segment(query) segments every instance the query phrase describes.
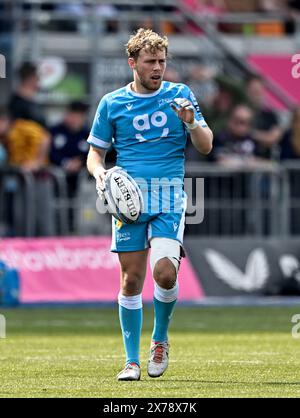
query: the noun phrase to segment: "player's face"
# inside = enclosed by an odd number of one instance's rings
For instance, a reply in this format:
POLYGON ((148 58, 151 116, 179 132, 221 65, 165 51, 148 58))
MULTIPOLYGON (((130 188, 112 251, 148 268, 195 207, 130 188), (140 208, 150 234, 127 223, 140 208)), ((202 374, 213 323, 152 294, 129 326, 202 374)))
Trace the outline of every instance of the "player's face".
POLYGON ((148 91, 150 92, 159 89, 161 85, 166 67, 166 50, 161 51, 159 50, 154 54, 151 53, 144 50, 141 50, 137 59, 132 61, 132 65, 130 65, 134 72, 135 82, 140 86, 141 90, 148 91))

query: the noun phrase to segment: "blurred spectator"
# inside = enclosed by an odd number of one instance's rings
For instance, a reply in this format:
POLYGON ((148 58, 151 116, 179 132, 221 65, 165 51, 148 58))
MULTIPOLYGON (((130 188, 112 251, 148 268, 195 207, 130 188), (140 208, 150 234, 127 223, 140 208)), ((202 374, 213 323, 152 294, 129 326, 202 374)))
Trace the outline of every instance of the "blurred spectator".
POLYGON ((291 128, 285 132, 282 139, 280 143, 280 159, 285 160, 300 159, 300 106, 294 110, 292 118, 291 128))
POLYGON ((256 144, 252 136, 252 124, 254 115, 252 110, 248 105, 239 104, 234 107, 229 117, 226 128, 218 133, 214 138, 214 145, 211 157, 216 162, 225 166, 234 168, 237 167, 242 167, 246 165, 256 165, 260 160, 256 154, 256 144))
POLYGON ((256 142, 258 155, 266 159, 276 158, 277 146, 282 134, 282 131, 280 127, 278 118, 275 112, 266 105, 266 93, 263 80, 258 76, 251 76, 246 83, 246 91, 250 105, 253 107, 255 113, 254 120, 254 128, 252 134, 253 138, 256 142))
POLYGON ((23 63, 19 70, 19 84, 15 93, 13 94, 9 104, 9 108, 13 123, 8 136, 8 140, 9 162, 26 170, 33 171, 38 170, 46 165, 47 161, 49 146, 49 134, 46 128, 46 122, 40 107, 34 99, 39 87, 39 79, 37 69, 35 65, 31 63, 23 63))
POLYGON ((26 62, 19 67, 18 74, 19 83, 15 92, 12 96, 10 101, 9 108, 13 119, 22 119, 35 121, 41 125, 46 129, 46 121, 40 107, 38 103, 35 102, 35 97, 39 89, 39 77, 37 67, 34 63, 26 62))
POLYGON ((10 124, 10 120, 7 109, 3 108, 5 107, 0 107, 0 166, 2 166, 6 164, 7 160, 7 153, 6 149, 7 135, 9 130, 10 124))
POLYGON ((216 135, 220 130, 224 129, 226 125, 231 111, 233 107, 239 103, 246 103, 247 98, 241 85, 236 82, 232 79, 223 75, 218 75, 215 79, 218 85, 218 92, 214 99, 212 105, 208 108, 202 105, 203 112, 205 113, 205 117, 209 125, 216 135))
MULTIPOLYGON (((75 198, 77 193, 78 180, 78 176, 86 161, 89 146, 86 140, 89 134, 89 130, 87 125, 88 107, 85 103, 78 101, 73 101, 68 107, 62 122, 50 129, 52 136, 50 155, 50 159, 51 163, 64 169, 67 176, 68 198, 71 199, 75 198)), ((74 216, 72 208, 69 209, 69 228, 72 232, 74 228, 74 216)))
MULTIPOLYGON (((50 141, 50 136, 46 126, 46 122, 40 107, 35 101, 35 97, 39 87, 39 80, 37 68, 34 64, 26 62, 22 64, 18 72, 19 78, 19 83, 15 93, 13 94, 9 104, 10 113, 12 118, 12 125, 8 134, 7 145, 10 164, 34 175, 35 184, 34 187, 34 199, 30 202, 35 212, 36 234, 44 236, 53 235, 55 230, 53 208, 51 204, 53 197, 52 183, 47 172, 41 170, 48 165, 48 156, 50 141)), ((18 199, 20 192, 16 186, 14 189, 10 190, 10 204, 12 208, 19 205, 18 199)), ((22 218, 11 221, 11 234, 14 235, 15 231, 15 224, 22 222, 22 218)))
POLYGON ((69 174, 77 174, 85 164, 88 151, 88 145, 86 141, 89 133, 89 130, 87 126, 87 119, 88 105, 79 101, 73 101, 69 106, 62 122, 50 129, 52 137, 50 155, 50 160, 53 164, 61 167, 69 174))

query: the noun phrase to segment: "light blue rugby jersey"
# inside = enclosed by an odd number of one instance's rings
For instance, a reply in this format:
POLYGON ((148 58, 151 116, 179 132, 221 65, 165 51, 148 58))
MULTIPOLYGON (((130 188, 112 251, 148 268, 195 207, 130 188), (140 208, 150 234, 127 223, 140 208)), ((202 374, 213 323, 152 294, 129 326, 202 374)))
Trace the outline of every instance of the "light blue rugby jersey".
POLYGON ((195 109, 195 117, 203 127, 207 126, 195 97, 191 90, 185 84, 163 81, 160 88, 152 94, 139 94, 132 91, 129 85, 105 95, 100 101, 88 140, 89 144, 107 151, 113 145, 117 153, 117 165, 127 170, 130 175, 148 180, 152 178, 180 178, 183 182, 184 172, 184 152, 187 136, 187 130, 184 124, 169 105, 176 98, 185 98, 191 101, 195 109))

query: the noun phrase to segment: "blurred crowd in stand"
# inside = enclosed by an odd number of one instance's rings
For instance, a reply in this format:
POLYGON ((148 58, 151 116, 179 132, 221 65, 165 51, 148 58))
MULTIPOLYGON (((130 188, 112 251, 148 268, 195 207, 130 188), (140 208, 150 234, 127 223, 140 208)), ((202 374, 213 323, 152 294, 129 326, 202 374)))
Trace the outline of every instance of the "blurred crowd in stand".
MULTIPOLYGON (((214 150, 207 158, 197 153, 188 141, 187 159, 191 161, 211 161, 229 166, 239 164, 254 164, 300 158, 300 105, 292 111, 289 126, 283 129, 278 113, 267 104, 265 82, 258 76, 252 75, 242 85, 224 76, 215 76, 211 70, 200 64, 192 67, 185 80, 174 67, 167 68, 165 75, 165 80, 176 82, 184 82, 190 86, 198 101, 203 114, 214 133, 214 150)), ((18 83, 6 106, 0 106, 0 165, 7 163, 20 167, 25 170, 34 171, 48 164, 52 164, 61 167, 71 176, 81 170, 84 165, 88 149, 86 141, 89 131, 89 106, 82 101, 74 101, 69 103, 60 122, 53 126, 49 126, 43 113, 43 109, 35 100, 39 87, 39 78, 36 65, 26 61, 18 70, 18 83)), ((108 154, 108 162, 114 162, 114 154, 108 154)))
POLYGON ((198 101, 203 114, 214 133, 214 148, 211 154, 206 157, 199 155, 189 141, 187 151, 187 158, 191 161, 212 161, 230 167, 265 164, 269 162, 278 162, 288 159, 300 159, 300 104, 293 109, 287 126, 283 126, 279 113, 268 104, 267 91, 263 79, 256 75, 251 75, 241 84, 223 75, 217 75, 205 65, 200 64, 193 67, 184 81, 174 67, 166 71, 165 79, 176 82, 180 79, 190 86, 198 101))
MULTIPOLYGON (((263 168, 287 160, 300 160, 300 105, 288 110, 290 116, 288 123, 283 124, 281 116, 270 105, 267 98, 267 90, 263 79, 255 74, 240 82, 218 71, 212 66, 201 63, 190 65, 187 71, 181 71, 170 62, 165 74, 165 80, 185 83, 190 86, 198 101, 203 115, 214 133, 214 150, 207 156, 200 155, 188 141, 186 151, 186 161, 213 164, 233 169, 248 167, 255 169, 263 168)), ((43 194, 50 185, 47 174, 43 173, 43 168, 58 167, 65 171, 67 182, 68 199, 76 197, 79 174, 84 167, 88 150, 87 139, 91 122, 89 116, 95 112, 83 100, 72 101, 65 107, 60 121, 53 126, 45 117, 44 108, 38 103, 39 79, 38 68, 34 63, 24 62, 17 71, 13 91, 7 101, 0 108, 0 167, 17 167, 26 172, 34 173, 39 191, 38 211, 42 216, 47 209, 41 209, 44 202, 43 194)), ((219 16, 225 13, 259 12, 274 17, 274 26, 266 28, 255 25, 219 22, 217 30, 227 33, 266 33, 271 35, 276 32, 276 17, 278 13, 285 16, 284 25, 280 19, 281 28, 278 33, 295 33, 296 21, 300 15, 300 0, 179 0, 180 5, 195 16, 219 16)), ((40 10, 70 15, 69 23, 62 20, 44 20, 46 27, 61 31, 72 31, 89 32, 86 19, 70 19, 74 16, 83 17, 96 8, 91 9, 91 2, 64 3, 45 2, 39 3, 40 10)), ((97 14, 105 18, 105 32, 114 33, 120 31, 118 15, 123 10, 128 11, 133 10, 130 1, 127 5, 123 4, 99 4, 96 9, 97 14)), ((10 33, 13 31, 12 2, 0 0, 0 16, 5 11, 7 16, 0 21, 0 52, 12 50, 10 33)), ((192 21, 183 28, 178 28, 174 23, 162 20, 163 25, 160 29, 167 34, 181 32, 202 34, 192 21)), ((174 6, 154 6, 164 12, 179 14, 179 9, 174 2, 174 6)), ((141 22, 132 22, 131 31, 141 26, 152 27, 153 21, 145 19, 141 22)), ((261 185, 261 195, 268 197, 271 186, 264 180, 261 185)), ((153 6, 141 3, 140 10, 150 17, 153 6)), ((107 162, 112 165, 115 161, 115 153, 112 149, 107 155, 107 162)), ((30 10, 34 3, 23 1, 23 10, 30 10)), ((70 212, 69 221, 71 231, 73 227, 73 216, 70 212)), ((293 197, 300 197, 296 187, 293 192, 293 197)), ((46 235, 45 226, 41 219, 41 224, 46 235)))
MULTIPOLYGON (((241 85, 223 76, 218 76, 203 64, 193 66, 185 80, 173 66, 166 69, 165 80, 186 82, 194 92, 204 116, 214 133, 214 149, 207 157, 199 154, 188 139, 186 153, 187 161, 211 163, 233 169, 249 167, 255 169, 263 168, 282 161, 300 159, 300 106, 296 107, 291 114, 291 122, 284 129, 276 112, 267 103, 264 81, 256 75, 250 77, 241 85)), ((67 106, 61 120, 53 126, 49 126, 44 116, 42 108, 36 101, 36 96, 39 89, 39 77, 36 65, 26 61, 18 70, 18 82, 6 106, 0 107, 0 166, 13 166, 34 174, 38 190, 37 208, 41 218, 43 233, 47 234, 43 220, 47 208, 41 209, 46 201, 43 197, 50 184, 47 174, 43 173, 43 168, 57 166, 64 170, 67 179, 68 199, 76 197, 79 174, 84 167, 88 150, 87 138, 89 133, 88 106, 82 101, 73 101, 67 106)), ((267 179, 261 182, 261 197, 268 198, 270 187, 267 179)), ((115 154, 112 149, 107 156, 107 162, 112 165, 115 161, 115 154)), ((73 229, 73 216, 70 211, 69 230, 73 229)), ((224 188, 223 195, 231 191, 224 188)))

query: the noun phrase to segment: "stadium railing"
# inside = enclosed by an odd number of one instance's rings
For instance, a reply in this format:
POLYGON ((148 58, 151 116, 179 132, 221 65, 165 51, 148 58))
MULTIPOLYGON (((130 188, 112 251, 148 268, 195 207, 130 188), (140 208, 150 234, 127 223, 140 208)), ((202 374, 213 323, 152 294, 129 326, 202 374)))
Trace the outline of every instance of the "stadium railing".
POLYGON ((47 168, 34 173, 24 171, 15 167, 8 166, 0 168, 0 236, 26 236, 24 237, 41 236, 66 235, 70 232, 67 227, 68 221, 68 209, 69 205, 67 197, 67 188, 66 177, 63 171, 52 167, 47 168))
MULTIPOLYGON (((259 237, 263 236, 278 237, 300 235, 300 220, 298 215, 300 207, 300 191, 298 186, 300 178, 300 162, 289 161, 283 164, 273 164, 263 167, 244 167, 233 169, 223 168, 215 164, 201 163, 187 163, 186 168, 185 184, 188 197, 187 217, 193 217, 194 207, 201 208, 204 204, 204 219, 200 222, 187 222, 186 229, 187 235, 215 236, 250 236, 259 237), (195 181, 200 178, 204 178, 204 195, 196 189, 195 181)), ((100 214, 94 182, 85 169, 79 174, 77 194, 74 198, 68 198, 66 175, 61 169, 51 167, 34 174, 24 172, 15 168, 9 167, 0 169, 0 236, 23 236, 106 235, 111 234, 111 222, 109 213, 100 214), (73 219, 71 228, 70 215, 73 219)))

